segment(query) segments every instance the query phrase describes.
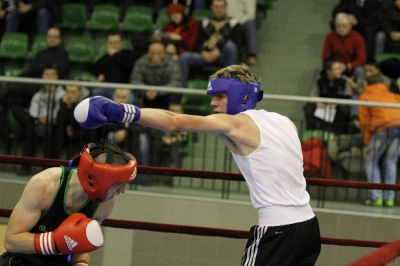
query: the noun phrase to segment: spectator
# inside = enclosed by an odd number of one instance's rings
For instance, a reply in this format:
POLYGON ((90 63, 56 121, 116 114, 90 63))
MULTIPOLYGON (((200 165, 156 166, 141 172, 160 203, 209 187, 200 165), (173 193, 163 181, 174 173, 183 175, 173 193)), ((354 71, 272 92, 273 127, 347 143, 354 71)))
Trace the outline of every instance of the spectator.
POLYGON ((72 265, 76 266, 89 265, 91 252, 99 248, 104 242, 100 224, 110 215, 115 203, 115 196, 125 192, 126 184, 135 180, 137 164, 135 158, 127 152, 112 144, 104 141, 100 143, 91 143, 84 146, 81 153, 73 162, 77 169, 62 166, 49 168, 32 177, 28 182, 20 198, 11 214, 5 234, 4 241, 5 252, 0 256, 0 265, 54 265, 63 266, 72 265))
MULTIPOLYGON (((139 154, 139 162, 141 157, 140 149, 136 150, 141 144, 139 141, 139 135, 145 128, 139 125, 133 125, 128 123, 122 124, 111 124, 106 126, 107 129, 106 138, 111 140, 111 141, 124 149, 129 150, 135 151, 135 154, 139 154)), ((128 89, 116 88, 113 96, 113 100, 119 103, 130 104, 135 103, 135 97, 134 92, 128 89)))
POLYGON ((198 37, 199 25, 195 19, 184 14, 185 10, 184 6, 180 4, 170 4, 167 8, 167 13, 170 18, 170 22, 164 25, 162 31, 158 31, 153 34, 154 40, 161 42, 165 45, 165 49, 167 54, 171 55, 173 59, 178 60, 179 54, 185 52, 193 50, 198 37))
MULTIPOLYGON (((44 69, 49 66, 54 66, 57 70, 59 80, 60 79, 68 79, 69 68, 68 53, 64 48, 60 46, 61 40, 60 30, 55 27, 51 27, 47 33, 46 39, 48 48, 37 53, 27 69, 22 72, 19 76, 24 77, 28 77, 41 78, 43 74, 44 69)), ((38 91, 40 86, 36 84, 18 83, 8 83, 5 90, 4 100, 6 104, 14 106, 17 105, 21 108, 28 108, 33 95, 38 91)))
POLYGON ((246 63, 249 65, 253 65, 257 62, 256 58, 257 50, 257 36, 255 19, 256 15, 257 1, 239 0, 227 0, 228 4, 227 14, 232 17, 236 19, 241 23, 243 35, 243 39, 245 43, 246 49, 246 63))
POLYGON ((378 33, 376 44, 376 56, 385 52, 385 47, 391 47, 395 46, 400 47, 400 0, 393 0, 390 4, 385 10, 383 17, 382 27, 383 31, 378 33))
POLYGON ((79 153, 82 146, 89 141, 88 131, 79 126, 79 125, 74 118, 73 113, 76 106, 82 100, 90 95, 90 92, 87 88, 74 85, 67 85, 65 88, 65 93, 60 100, 60 108, 57 115, 57 125, 58 123, 57 132, 57 139, 58 137, 57 147, 52 147, 57 150, 61 159, 61 152, 66 148, 66 157, 70 158, 79 153))
MULTIPOLYGON (((159 86, 178 87, 182 87, 182 79, 180 69, 178 63, 165 53, 165 49, 162 43, 156 42, 150 45, 148 49, 148 53, 140 57, 136 62, 133 68, 130 78, 132 84, 150 85, 159 86)), ((173 95, 170 97, 176 98, 179 96, 173 95)))
MULTIPOLYGON (((365 77, 369 77, 376 74, 380 74, 385 84, 390 91, 396 93, 400 93, 398 85, 396 81, 383 74, 381 71, 379 63, 374 59, 371 59, 366 62, 364 66, 365 72, 365 77)), ((361 81, 360 86, 361 87, 359 90, 360 94, 364 89, 365 83, 361 81)))
MULTIPOLYGON (((46 138, 46 145, 44 155, 45 157, 54 158, 58 158, 58 150, 52 148, 58 141, 58 137, 54 134, 56 131, 57 115, 60 107, 60 100, 63 96, 65 92, 63 87, 49 84, 42 85, 39 91, 35 93, 31 100, 28 112, 18 106, 14 106, 12 110, 18 125, 17 134, 20 136, 25 135, 25 140, 23 148, 23 156, 34 156, 36 151, 37 141, 40 138, 46 138)), ((43 79, 52 80, 58 79, 57 69, 53 66, 49 66, 44 69, 42 77, 43 79)), ((17 175, 30 175, 31 168, 27 165, 23 165, 17 175)))
POLYGON ((60 29, 56 27, 52 27, 48 29, 46 37, 47 45, 47 49, 38 52, 35 56, 30 64, 29 71, 29 76, 39 78, 42 74, 45 67, 51 65, 55 65, 60 79, 68 79, 69 71, 68 51, 67 51, 60 45, 62 40, 61 33, 60 29))
MULTIPOLYGON (((91 68, 90 72, 97 77, 97 81, 101 82, 124 83, 129 83, 129 77, 132 70, 134 64, 138 58, 138 56, 134 51, 127 49, 123 49, 123 42, 122 35, 118 32, 110 32, 107 37, 107 53, 95 62, 91 68)), ((92 88, 92 95, 101 95, 107 97, 111 99, 114 92, 114 90, 110 88, 92 88)))
MULTIPOLYGON (((134 66, 131 76, 131 83, 134 84, 159 86, 178 87, 182 86, 181 76, 178 63, 165 53, 165 49, 162 43, 156 42, 150 45, 148 49, 148 54, 138 59, 134 66)), ((140 162, 144 165, 160 165, 161 159, 159 150, 152 149, 152 139, 159 138, 161 131, 157 132, 155 131, 151 132, 147 131, 140 135, 140 162)), ((149 108, 155 106, 158 108, 167 109, 170 102, 173 101, 179 101, 180 96, 175 94, 167 94, 154 91, 136 92, 137 101, 140 106, 149 108)), ((146 176, 138 176, 138 182, 145 185, 151 184, 152 180, 146 176)))
POLYGON ((338 13, 347 13, 350 17, 352 28, 357 31, 363 36, 365 43, 366 50, 366 54, 367 58, 373 58, 375 55, 375 40, 378 32, 381 28, 383 9, 381 1, 377 0, 341 0, 336 6, 333 11, 333 18, 335 18, 338 13))
MULTIPOLYGON (((15 0, 15 5, 9 12, 6 17, 6 33, 17 32, 19 31, 20 22, 24 19, 24 26, 28 27, 32 25, 32 21, 35 21, 36 28, 36 35, 45 35, 47 32, 51 24, 57 19, 54 15, 56 12, 57 7, 55 1, 47 0, 33 0, 29 1, 15 0)), ((30 34, 34 36, 35 34, 30 34)))
POLYGON ((343 63, 346 66, 345 75, 352 77, 357 81, 361 80, 364 76, 364 71, 363 66, 366 60, 366 54, 364 41, 362 36, 356 31, 352 29, 350 16, 344 13, 338 13, 335 18, 335 29, 326 35, 326 37, 323 48, 322 60, 333 58, 337 59, 343 63))
MULTIPOLYGON (((396 184, 397 172, 397 164, 399 152, 400 136, 400 109, 394 108, 372 107, 359 106, 359 115, 360 123, 365 145, 368 146, 366 150, 366 159, 365 163, 366 173, 369 182, 376 183, 396 184)), ((367 85, 364 92, 359 97, 360 100, 386 103, 400 103, 400 95, 390 92, 384 83, 380 73, 365 77, 367 85)), ((394 203, 395 192, 387 190, 370 190, 369 196, 370 198, 367 203, 373 206, 383 206, 392 207, 394 203)))
MULTIPOLYGON (((121 123, 119 124, 112 124, 106 125, 106 134, 105 138, 110 139, 114 143, 126 150, 132 151, 136 154, 138 154, 137 159, 140 165, 150 165, 149 148, 149 140, 148 129, 138 124, 121 123)), ((132 104, 135 103, 135 96, 133 92, 127 89, 116 88, 113 98, 116 102, 128 104, 132 104)), ((150 185, 150 179, 147 174, 140 174, 137 179, 137 183, 144 185, 150 185)))
MULTIPOLYGON (((329 104, 318 102, 320 103, 312 103, 306 104, 304 108, 306 121, 306 126, 307 130, 318 129, 330 130, 336 134, 346 134, 347 132, 349 120, 349 107, 345 105, 329 104), (321 112, 322 118, 315 117, 315 113, 318 108, 321 112), (329 115, 334 116, 334 119, 328 119, 329 115)), ((323 71, 320 78, 317 81, 311 95, 314 96, 332 98, 338 98, 342 99, 347 98, 351 98, 353 91, 357 89, 357 84, 350 78, 344 75, 343 72, 345 68, 341 62, 335 59, 329 59, 323 62, 323 71)))
POLYGON ((202 26, 199 32, 199 37, 193 52, 187 52, 180 55, 179 59, 182 75, 183 84, 185 84, 188 78, 191 68, 201 68, 208 65, 213 65, 223 67, 236 64, 238 60, 239 50, 238 50, 242 43, 242 31, 240 23, 236 19, 230 18, 226 15, 227 5, 226 0, 213 0, 211 7, 213 14, 212 18, 207 18, 202 21, 202 26))

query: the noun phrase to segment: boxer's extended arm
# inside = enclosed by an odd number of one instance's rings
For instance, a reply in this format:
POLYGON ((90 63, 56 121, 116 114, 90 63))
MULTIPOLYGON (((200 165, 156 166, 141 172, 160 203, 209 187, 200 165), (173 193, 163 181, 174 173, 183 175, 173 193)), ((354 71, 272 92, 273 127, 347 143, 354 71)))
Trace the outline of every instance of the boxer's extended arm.
POLYGON ((136 122, 142 125, 168 132, 178 130, 201 132, 213 134, 221 134, 228 135, 231 130, 243 125, 243 120, 234 116, 222 114, 205 116, 198 116, 179 114, 170 111, 159 109, 154 109, 148 108, 140 109, 134 105, 117 103, 107 98, 98 96, 89 98, 84 100, 75 108, 74 113, 75 118, 80 125, 85 128, 96 128, 112 122, 136 122))

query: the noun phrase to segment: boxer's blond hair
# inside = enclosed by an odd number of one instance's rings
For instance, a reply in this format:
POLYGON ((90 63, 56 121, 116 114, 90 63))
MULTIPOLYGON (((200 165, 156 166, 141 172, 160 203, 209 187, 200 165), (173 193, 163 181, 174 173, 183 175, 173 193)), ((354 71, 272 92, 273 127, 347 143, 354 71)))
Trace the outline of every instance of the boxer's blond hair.
POLYGON ((210 80, 214 78, 220 77, 231 78, 237 78, 244 82, 248 83, 249 82, 259 82, 260 78, 255 76, 250 70, 248 66, 244 64, 240 64, 242 65, 232 65, 219 70, 210 76, 210 80))

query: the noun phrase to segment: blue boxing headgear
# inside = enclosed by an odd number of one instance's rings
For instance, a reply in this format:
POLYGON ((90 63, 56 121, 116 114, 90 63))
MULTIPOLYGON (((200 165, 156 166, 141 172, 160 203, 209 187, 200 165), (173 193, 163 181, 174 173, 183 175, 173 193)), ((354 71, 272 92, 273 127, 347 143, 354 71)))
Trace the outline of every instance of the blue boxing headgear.
POLYGON ((207 89, 207 95, 211 96, 218 93, 226 93, 228 99, 228 103, 227 114, 234 115, 247 110, 255 108, 258 101, 260 101, 263 97, 263 91, 260 90, 260 82, 243 82, 237 78, 232 78, 218 77, 210 80, 207 89))

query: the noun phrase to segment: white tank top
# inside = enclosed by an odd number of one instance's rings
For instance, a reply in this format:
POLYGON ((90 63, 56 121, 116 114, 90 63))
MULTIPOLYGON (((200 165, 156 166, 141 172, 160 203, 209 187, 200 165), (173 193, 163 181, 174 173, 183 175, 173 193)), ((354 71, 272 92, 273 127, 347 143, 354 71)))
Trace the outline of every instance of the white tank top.
POLYGON ((313 218, 314 214, 309 204, 310 197, 306 189, 306 182, 303 173, 303 158, 300 141, 297 133, 294 127, 288 118, 279 114, 262 110, 248 110, 243 113, 247 115, 253 120, 260 130, 261 141, 259 146, 254 152, 247 156, 242 156, 232 153, 233 157, 246 181, 249 188, 251 200, 254 207, 258 210, 259 216, 259 225, 274 226, 290 224, 304 221, 313 218))

